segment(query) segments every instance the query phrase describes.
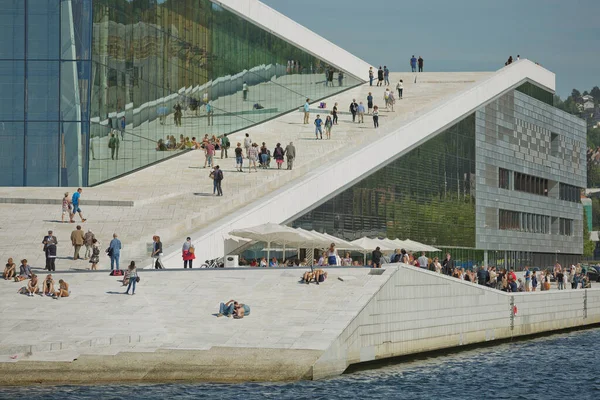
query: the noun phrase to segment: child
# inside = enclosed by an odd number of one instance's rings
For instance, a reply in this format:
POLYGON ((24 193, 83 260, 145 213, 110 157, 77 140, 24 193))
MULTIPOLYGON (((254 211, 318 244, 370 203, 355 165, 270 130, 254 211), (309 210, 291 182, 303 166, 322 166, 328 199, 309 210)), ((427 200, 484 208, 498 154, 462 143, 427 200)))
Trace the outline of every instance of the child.
POLYGON ((69 194, 67 191, 65 194, 64 192, 64 197, 62 201, 62 219, 61 217, 62 223, 65 223, 64 219, 65 215, 68 215, 70 219, 70 206, 69 197, 68 199, 69 194))

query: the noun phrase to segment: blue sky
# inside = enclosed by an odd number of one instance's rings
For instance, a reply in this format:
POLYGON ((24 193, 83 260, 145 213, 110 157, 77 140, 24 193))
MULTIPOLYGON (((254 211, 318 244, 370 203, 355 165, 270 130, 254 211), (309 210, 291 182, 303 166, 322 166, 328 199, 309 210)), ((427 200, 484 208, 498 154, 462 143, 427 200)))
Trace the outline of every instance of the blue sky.
POLYGON ((380 0, 371 2, 362 0, 262 0, 263 2, 373 65, 385 64, 393 71, 407 71, 411 54, 425 58, 425 71, 490 71, 502 67, 509 55, 516 55, 536 61, 557 74, 557 92, 563 99, 575 88, 588 91, 595 85, 600 86, 600 0, 380 0))

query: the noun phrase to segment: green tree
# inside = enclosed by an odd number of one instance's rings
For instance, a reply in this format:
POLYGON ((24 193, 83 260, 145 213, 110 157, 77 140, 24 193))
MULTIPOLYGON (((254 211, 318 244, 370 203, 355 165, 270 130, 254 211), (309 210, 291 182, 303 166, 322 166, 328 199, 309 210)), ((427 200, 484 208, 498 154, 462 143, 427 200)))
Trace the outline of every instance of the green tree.
POLYGON ((583 253, 584 257, 589 258, 593 257, 594 254, 595 244, 592 240, 590 240, 588 227, 587 222, 587 218, 585 210, 584 209, 583 222, 583 253))

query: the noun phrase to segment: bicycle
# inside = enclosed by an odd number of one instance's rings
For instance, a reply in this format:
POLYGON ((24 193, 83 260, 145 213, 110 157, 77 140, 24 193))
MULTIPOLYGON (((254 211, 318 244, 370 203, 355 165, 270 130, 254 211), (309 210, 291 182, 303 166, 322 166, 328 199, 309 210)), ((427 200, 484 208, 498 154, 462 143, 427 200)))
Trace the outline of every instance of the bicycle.
POLYGON ((214 258, 216 259, 207 260, 199 267, 201 268, 223 268, 224 265, 222 261, 222 258, 214 258))

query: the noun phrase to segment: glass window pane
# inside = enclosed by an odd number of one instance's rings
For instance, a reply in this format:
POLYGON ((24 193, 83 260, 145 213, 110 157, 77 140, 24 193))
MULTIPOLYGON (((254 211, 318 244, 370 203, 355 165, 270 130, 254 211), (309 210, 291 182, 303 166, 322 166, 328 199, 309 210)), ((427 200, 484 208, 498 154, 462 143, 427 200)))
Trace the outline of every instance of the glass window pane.
POLYGON ((28 120, 42 120, 46 121, 50 120, 59 121, 59 62, 49 61, 29 61, 27 65, 27 116, 28 120))
POLYGON ((61 99, 60 110, 62 120, 69 121, 76 121, 87 120, 89 111, 88 109, 90 76, 90 62, 85 61, 81 62, 69 61, 61 62, 61 74, 60 87, 61 99))
POLYGON ((0 61, 0 120, 24 120, 24 61, 0 61))
POLYGON ((61 21, 60 25, 61 31, 61 59, 68 60, 88 60, 91 56, 91 49, 90 47, 92 23, 91 18, 91 0, 71 0, 61 2, 61 21))
POLYGON ((60 0, 28 0, 27 7, 27 57, 34 59, 59 59, 59 40, 60 18, 59 12, 60 8, 60 0))
POLYGON ((59 122, 29 122, 27 125, 26 150, 26 161, 25 165, 26 177, 26 184, 29 186, 58 186, 59 180, 59 122))
POLYGON ((24 41, 25 35, 24 28, 25 24, 24 7, 24 0, 3 0, 0 5, 0 59, 24 59, 24 41))
POLYGON ((21 122, 0 122, 0 153, 0 180, 0 186, 23 186, 24 158, 24 124, 21 122))

